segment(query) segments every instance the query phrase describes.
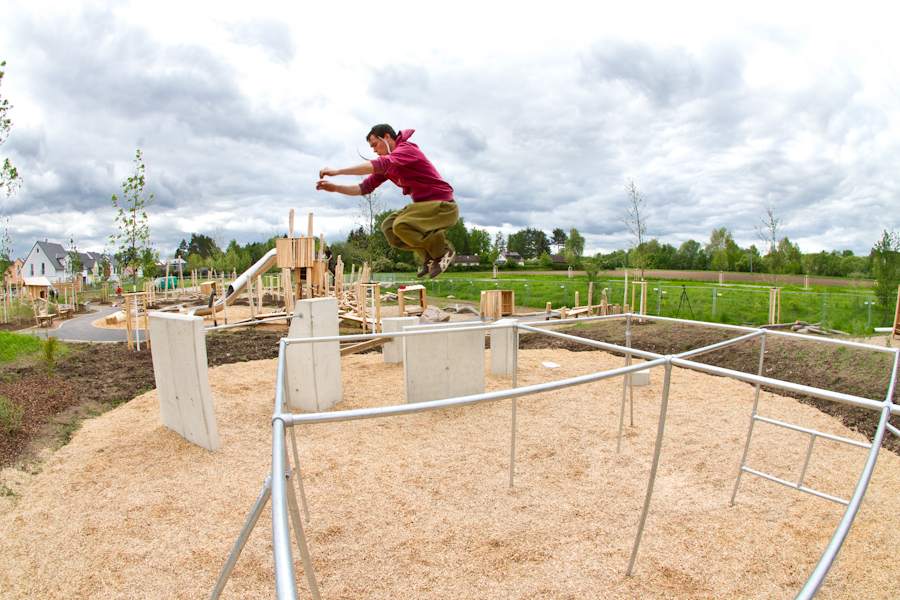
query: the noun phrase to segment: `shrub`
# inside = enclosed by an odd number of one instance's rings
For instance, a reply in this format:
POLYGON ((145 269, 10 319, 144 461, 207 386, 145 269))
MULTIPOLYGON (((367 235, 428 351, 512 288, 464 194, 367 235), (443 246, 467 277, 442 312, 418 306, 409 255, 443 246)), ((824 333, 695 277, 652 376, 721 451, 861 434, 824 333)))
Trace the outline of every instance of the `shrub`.
POLYGON ((53 377, 56 357, 59 344, 58 339, 52 336, 48 336, 44 343, 41 359, 45 364, 48 377, 53 377))
POLYGON ((6 397, 0 397, 0 426, 7 435, 18 430, 21 426, 23 411, 22 407, 6 397))

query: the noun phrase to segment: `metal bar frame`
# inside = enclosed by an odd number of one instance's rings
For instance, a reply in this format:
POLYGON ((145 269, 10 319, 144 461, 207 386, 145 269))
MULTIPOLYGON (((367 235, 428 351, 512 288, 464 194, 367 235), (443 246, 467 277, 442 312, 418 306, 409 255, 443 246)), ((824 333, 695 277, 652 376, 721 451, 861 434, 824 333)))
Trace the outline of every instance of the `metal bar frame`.
MULTIPOLYGON (((648 320, 673 322, 745 332, 742 336, 706 347, 674 355, 664 356, 540 329, 513 322, 423 331, 296 339, 283 338, 280 343, 276 379, 275 413, 272 418, 272 473, 285 473, 287 477, 271 477, 272 539, 276 595, 280 599, 297 599, 297 593, 288 522, 291 515, 311 594, 315 600, 319 600, 319 592, 292 485, 284 483, 293 479, 286 443, 286 427, 296 426, 403 415, 512 398, 509 483, 514 484, 516 421, 516 401, 518 397, 566 388, 616 377, 627 381, 635 371, 664 365, 665 375, 653 462, 637 533, 626 575, 631 575, 648 515, 664 437, 672 367, 677 366, 743 381, 754 384, 756 388, 749 433, 734 492, 738 489, 741 471, 752 472, 768 479, 777 479, 745 468, 745 464, 754 422, 758 420, 772 422, 757 416, 760 387, 764 385, 776 389, 791 391, 880 411, 881 417, 865 466, 842 519, 816 567, 796 598, 813 598, 838 553, 857 513, 870 480, 885 431, 900 435, 900 430, 887 423, 891 414, 900 414, 900 407, 892 403, 900 361, 900 350, 826 339, 816 340, 894 354, 894 364, 886 399, 880 402, 845 394, 768 378, 762 375, 767 335, 775 335, 809 339, 795 334, 746 327, 643 315, 648 320), (285 349, 289 344, 363 340, 479 330, 493 331, 513 328, 514 350, 514 366, 511 389, 421 403, 321 413, 294 414, 286 411, 284 396, 285 368, 285 349), (517 388, 519 330, 534 331, 625 354, 627 366, 547 383, 517 388), (761 335, 760 362, 757 376, 687 360, 692 357, 751 339, 761 335), (632 354, 649 360, 644 363, 629 365, 632 354)), ((239 554, 246 536, 243 530, 215 589, 223 588, 239 554)), ((539 322, 534 325, 578 324, 612 318, 626 318, 629 324, 633 314, 539 322)), ((303 487, 297 464, 298 481, 307 518, 308 514, 303 487)), ((814 436, 829 437, 820 432, 785 424, 814 436)), ((791 484, 796 489, 831 499, 826 495, 791 484)), ((251 521, 260 509, 255 505, 245 529, 252 528, 251 521)), ((294 437, 294 462, 299 463, 294 437)))

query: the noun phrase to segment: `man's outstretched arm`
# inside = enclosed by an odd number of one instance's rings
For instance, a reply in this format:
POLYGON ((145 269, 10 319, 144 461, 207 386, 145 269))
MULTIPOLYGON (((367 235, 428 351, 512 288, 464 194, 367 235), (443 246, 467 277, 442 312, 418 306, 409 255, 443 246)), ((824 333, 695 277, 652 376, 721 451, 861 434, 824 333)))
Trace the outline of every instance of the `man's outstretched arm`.
POLYGON ((362 176, 374 173, 374 167, 370 161, 365 161, 353 166, 339 169, 327 168, 321 169, 319 173, 320 179, 317 183, 316 189, 332 192, 336 192, 352 196, 358 196, 362 194, 359 184, 337 184, 323 178, 340 175, 357 175, 362 176))

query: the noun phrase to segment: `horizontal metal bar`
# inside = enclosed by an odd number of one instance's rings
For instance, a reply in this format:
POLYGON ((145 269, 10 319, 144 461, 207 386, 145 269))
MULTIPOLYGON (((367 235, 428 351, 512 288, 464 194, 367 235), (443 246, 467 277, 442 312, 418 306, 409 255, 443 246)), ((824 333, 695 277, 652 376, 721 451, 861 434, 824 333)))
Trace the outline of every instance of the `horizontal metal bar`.
POLYGON ((888 423, 887 425, 886 423, 886 428, 890 431, 895 435, 899 437, 900 437, 900 430, 888 423))
POLYGON ((229 324, 217 326, 213 326, 204 328, 205 331, 209 331, 239 327, 246 327, 264 323, 289 320, 295 316, 303 316, 301 315, 288 315, 274 318, 262 319, 229 324))
POLYGON ((754 414, 753 418, 760 421, 783 427, 789 429, 824 438, 839 442, 845 443, 867 449, 870 449, 872 445, 869 443, 865 443, 828 434, 818 431, 771 419, 759 416, 754 414))
POLYGON ((660 358, 664 355, 638 350, 598 341, 553 331, 545 331, 524 325, 519 324, 518 328, 521 332, 523 330, 568 340, 590 346, 612 350, 649 359, 655 359, 660 358))
POLYGON ((802 486, 798 486, 797 484, 766 474, 744 466, 742 469, 744 471, 774 482, 779 483, 788 487, 845 505, 849 505, 849 501, 839 498, 802 486))
POLYGON ((330 336, 303 338, 283 338, 284 344, 312 343, 338 341, 342 342, 372 340, 374 339, 449 333, 479 331, 483 331, 495 329, 505 329, 512 328, 512 323, 502 323, 489 325, 462 327, 437 327, 432 330, 431 329, 408 332, 396 332, 330 336))
POLYGON ((288 425, 325 423, 395 416, 487 402, 542 393, 621 376, 641 370, 663 365, 669 359, 661 358, 656 360, 582 376, 528 386, 461 397, 408 404, 360 409, 302 414, 275 414, 272 420, 281 419, 288 425))
POLYGON ((659 321, 672 322, 690 325, 695 325, 707 327, 749 332, 758 331, 758 329, 753 327, 741 326, 710 322, 673 318, 648 315, 632 315, 655 321, 659 321))
POLYGON ((678 358, 686 358, 696 356, 710 352, 761 336, 765 334, 765 332, 760 330, 742 336, 700 348, 699 348, 674 355, 678 358))
POLYGON ((678 366, 740 380, 751 383, 765 385, 772 388, 779 389, 801 393, 816 397, 881 411, 886 402, 872 400, 798 384, 740 372, 729 369, 698 363, 677 358, 672 358, 672 363, 678 366))

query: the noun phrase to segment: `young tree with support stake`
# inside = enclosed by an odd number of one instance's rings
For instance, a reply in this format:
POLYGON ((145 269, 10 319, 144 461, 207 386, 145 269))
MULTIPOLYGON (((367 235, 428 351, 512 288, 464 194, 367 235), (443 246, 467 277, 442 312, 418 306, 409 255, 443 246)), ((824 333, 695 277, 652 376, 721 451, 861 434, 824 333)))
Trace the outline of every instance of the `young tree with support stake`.
POLYGON ((626 225, 631 235, 635 237, 635 241, 633 244, 636 254, 637 264, 633 265, 641 270, 641 278, 643 278, 646 262, 644 241, 647 229, 646 221, 648 216, 645 211, 645 200, 642 193, 637 190, 633 180, 629 180, 628 184, 625 187, 628 198, 628 216, 623 221, 626 225))
POLYGON ((137 270, 147 260, 147 251, 153 253, 149 239, 150 234, 148 217, 145 209, 152 204, 155 195, 151 194, 145 198, 143 194, 145 183, 145 166, 142 160, 142 152, 138 148, 134 162, 134 174, 122 183, 123 194, 121 200, 113 193, 110 201, 117 210, 116 222, 119 228, 119 232, 110 236, 111 241, 119 251, 120 263, 132 268, 133 286, 137 286, 137 270))
MULTIPOLYGON (((16 168, 11 165, 9 159, 5 158, 0 169, 0 190, 4 191, 7 199, 21 186, 21 179, 16 168)), ((9 234, 9 219, 7 218, 4 224, 4 232, 0 237, 0 283, 4 280, 9 267, 13 264, 11 238, 9 234)), ((0 104, 0 147, 4 144, 9 134, 12 124, 7 115, 12 106, 7 99, 1 99, 0 104)), ((0 85, 5 73, 4 67, 7 63, 3 60, 0 64, 0 85)))

